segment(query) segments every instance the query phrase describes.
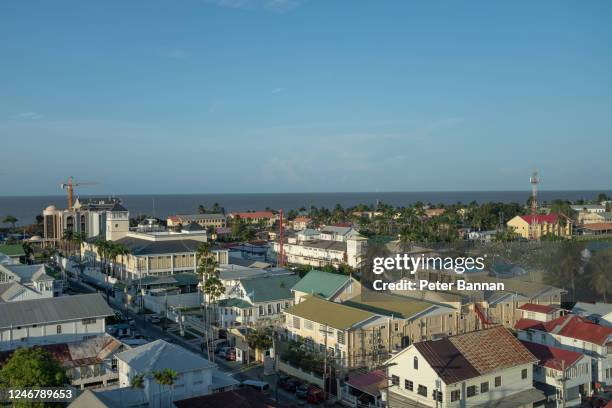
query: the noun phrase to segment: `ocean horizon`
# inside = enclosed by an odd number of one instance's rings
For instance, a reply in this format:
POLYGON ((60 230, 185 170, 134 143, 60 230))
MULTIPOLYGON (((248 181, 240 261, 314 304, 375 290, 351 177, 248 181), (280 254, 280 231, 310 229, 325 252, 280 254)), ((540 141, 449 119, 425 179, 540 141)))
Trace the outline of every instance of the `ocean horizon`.
MULTIPOLYGON (((164 219, 169 215, 178 214, 196 213, 199 205, 203 205, 210 209, 216 201, 226 212, 233 211, 261 210, 268 207, 287 211, 304 207, 308 210, 311 206, 332 208, 337 204, 347 207, 363 204, 374 204, 378 201, 395 206, 405 206, 420 201, 426 204, 447 204, 477 202, 510 202, 525 203, 530 195, 530 191, 448 191, 426 192, 366 192, 266 193, 168 194, 136 194, 112 195, 120 198, 132 217, 144 214, 164 219)), ((27 225, 35 222, 35 217, 49 205, 54 205, 59 208, 67 208, 67 195, 41 196, 0 196, 0 219, 7 215, 14 215, 19 221, 17 225, 27 225)), ((600 192, 612 196, 612 190, 545 190, 538 192, 540 202, 549 202, 555 199, 560 199, 573 201, 581 199, 594 200, 600 192)), ((108 196, 108 194, 88 194, 81 197, 108 196)))

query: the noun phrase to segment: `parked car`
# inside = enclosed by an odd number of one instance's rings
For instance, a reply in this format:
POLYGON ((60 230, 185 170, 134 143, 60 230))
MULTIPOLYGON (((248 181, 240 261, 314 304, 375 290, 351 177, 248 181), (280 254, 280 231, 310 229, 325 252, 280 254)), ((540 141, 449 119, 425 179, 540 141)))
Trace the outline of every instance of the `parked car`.
POLYGON ((324 402, 325 398, 325 394, 323 390, 318 387, 314 386, 311 386, 308 390, 308 394, 306 399, 308 403, 314 404, 318 404, 324 402))
POLYGON ((161 321, 161 319, 159 315, 156 314, 152 314, 148 316, 148 320, 152 323, 160 323, 161 321))
POLYGON ((270 392, 270 387, 268 383, 266 382, 259 381, 253 380, 246 380, 241 383, 242 388, 243 387, 249 387, 257 390, 261 392, 266 394, 270 392))
POLYGON ((226 352, 222 350, 220 351, 219 351, 217 355, 218 355, 219 358, 226 359, 227 354, 226 353, 226 352))
POLYGON ((235 349, 231 349, 231 350, 227 352, 225 359, 228 361, 235 361, 236 359, 236 354, 235 349))
POLYGON ((289 392, 294 393, 299 385, 300 385, 299 381, 296 380, 291 378, 289 378, 285 381, 281 381, 280 386, 283 389, 289 392))
POLYGON ((305 384, 300 384, 296 389, 295 393, 296 397, 302 399, 306 399, 308 395, 309 387, 309 386, 305 384))

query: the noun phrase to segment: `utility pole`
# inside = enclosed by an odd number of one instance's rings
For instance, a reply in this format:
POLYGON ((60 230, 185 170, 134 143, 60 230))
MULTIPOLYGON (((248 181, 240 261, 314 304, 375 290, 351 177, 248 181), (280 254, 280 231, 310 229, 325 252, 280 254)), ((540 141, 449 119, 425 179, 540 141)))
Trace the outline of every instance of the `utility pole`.
POLYGON ((328 325, 326 324, 325 323, 325 328, 320 330, 321 333, 324 333, 324 358, 323 377, 324 399, 323 403, 325 403, 326 402, 328 398, 327 393, 327 389, 332 387, 328 387, 327 380, 326 382, 327 376, 327 358, 328 346, 327 348, 328 342, 328 334, 332 332, 328 329, 328 325))

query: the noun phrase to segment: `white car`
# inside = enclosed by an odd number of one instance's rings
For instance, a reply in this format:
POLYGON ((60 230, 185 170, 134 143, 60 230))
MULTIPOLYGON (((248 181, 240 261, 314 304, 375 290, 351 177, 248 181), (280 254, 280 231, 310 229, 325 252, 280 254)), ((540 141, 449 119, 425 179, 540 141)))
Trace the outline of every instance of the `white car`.
POLYGON ((153 314, 148 316, 148 320, 152 323, 160 323, 161 321, 160 316, 156 314, 153 314))

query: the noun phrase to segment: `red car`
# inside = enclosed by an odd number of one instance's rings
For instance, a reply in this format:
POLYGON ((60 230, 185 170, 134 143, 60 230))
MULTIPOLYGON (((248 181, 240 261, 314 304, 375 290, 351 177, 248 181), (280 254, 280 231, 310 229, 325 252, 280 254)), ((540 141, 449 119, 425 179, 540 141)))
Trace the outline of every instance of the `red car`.
POLYGON ((315 404, 319 404, 323 402, 324 402, 325 398, 324 391, 321 389, 315 386, 311 386, 308 390, 308 392, 306 400, 308 403, 315 404))

